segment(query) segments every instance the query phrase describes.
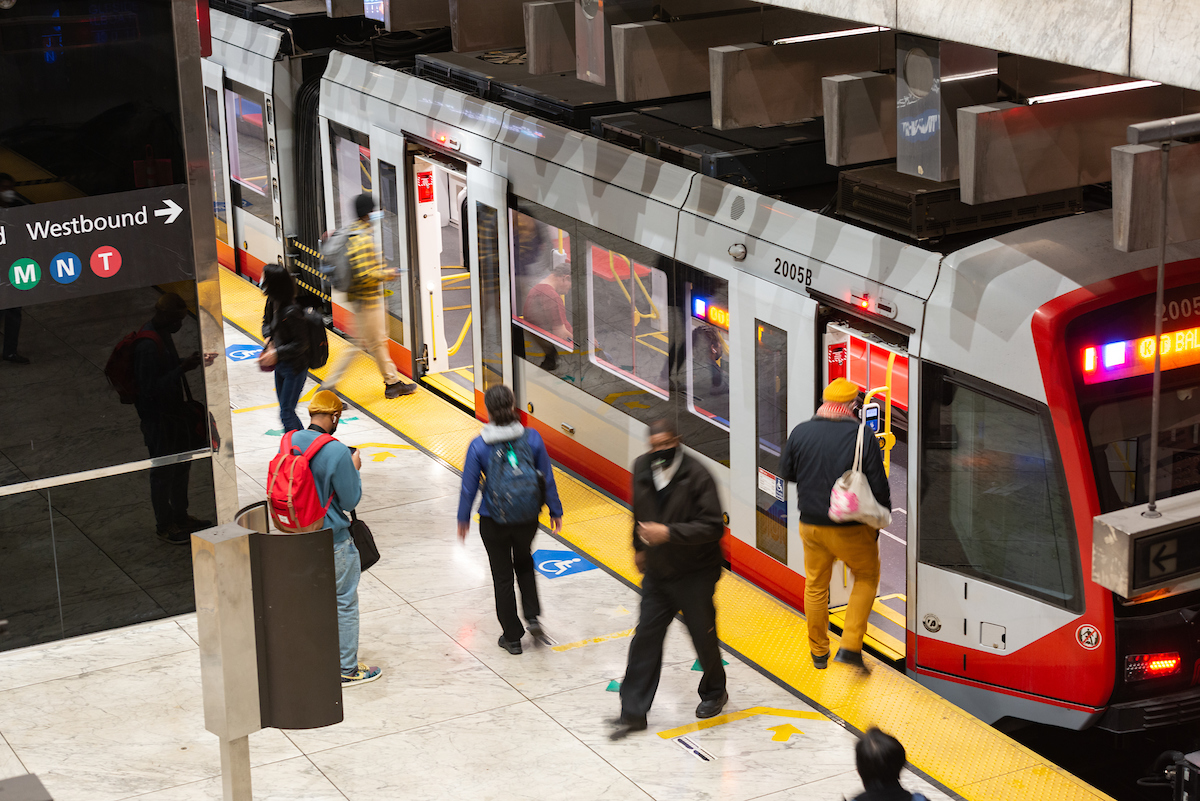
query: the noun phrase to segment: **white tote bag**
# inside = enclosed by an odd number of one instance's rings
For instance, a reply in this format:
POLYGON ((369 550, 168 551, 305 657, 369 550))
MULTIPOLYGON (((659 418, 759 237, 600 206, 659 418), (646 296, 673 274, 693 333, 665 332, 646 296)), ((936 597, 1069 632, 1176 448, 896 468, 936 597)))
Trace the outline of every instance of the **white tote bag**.
POLYGON ((866 426, 864 421, 859 428, 854 461, 852 469, 843 474, 835 483, 831 491, 828 517, 838 523, 855 522, 862 523, 876 529, 886 528, 891 522, 891 511, 877 502, 866 477, 862 470, 862 461, 866 426))

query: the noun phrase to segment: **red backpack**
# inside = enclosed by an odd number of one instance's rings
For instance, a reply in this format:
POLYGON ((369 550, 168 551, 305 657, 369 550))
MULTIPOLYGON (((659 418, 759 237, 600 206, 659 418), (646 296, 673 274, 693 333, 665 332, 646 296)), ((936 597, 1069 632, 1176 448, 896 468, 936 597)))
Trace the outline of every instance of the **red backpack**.
POLYGON ((131 404, 135 402, 138 390, 134 365, 134 353, 136 345, 141 339, 149 339, 155 342, 158 347, 162 349, 162 340, 156 332, 140 330, 128 334, 115 346, 105 367, 105 374, 110 384, 117 392, 122 404, 131 404))
POLYGON ((283 437, 278 455, 272 461, 269 468, 268 489, 269 507, 277 528, 283 532, 294 533, 315 531, 322 528, 324 519, 333 498, 332 493, 328 502, 322 506, 309 462, 322 447, 336 439, 328 434, 320 434, 303 453, 294 452, 292 445, 293 432, 288 432, 283 437))

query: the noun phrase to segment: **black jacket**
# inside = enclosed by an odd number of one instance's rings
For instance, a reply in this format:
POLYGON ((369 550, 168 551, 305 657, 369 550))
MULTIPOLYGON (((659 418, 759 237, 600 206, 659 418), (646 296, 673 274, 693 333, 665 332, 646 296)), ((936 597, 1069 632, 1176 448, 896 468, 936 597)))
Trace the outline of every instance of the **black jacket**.
MULTIPOLYGON (((830 495, 835 481, 852 468, 859 423, 852 419, 837 420, 815 417, 809 421, 797 425, 790 434, 781 454, 780 475, 784 480, 796 483, 801 520, 806 524, 824 526, 859 525, 855 523, 836 523, 828 518, 830 495)), ((876 500, 891 510, 890 489, 880 450, 869 428, 865 433, 863 469, 876 500)))
POLYGON ((294 369, 302 372, 308 369, 308 340, 305 328, 304 311, 299 305, 293 304, 280 309, 273 300, 269 298, 265 302, 262 329, 262 337, 271 339, 278 360, 286 363, 294 369))
POLYGON ((636 551, 646 551, 645 572, 658 578, 669 579, 704 569, 720 566, 722 562, 720 540, 724 533, 724 523, 715 481, 705 467, 685 452, 678 469, 660 498, 653 481, 650 454, 644 454, 635 461, 632 474, 633 518, 633 545, 636 551), (637 535, 638 522, 664 523, 670 528, 670 540, 662 545, 648 547, 637 535))

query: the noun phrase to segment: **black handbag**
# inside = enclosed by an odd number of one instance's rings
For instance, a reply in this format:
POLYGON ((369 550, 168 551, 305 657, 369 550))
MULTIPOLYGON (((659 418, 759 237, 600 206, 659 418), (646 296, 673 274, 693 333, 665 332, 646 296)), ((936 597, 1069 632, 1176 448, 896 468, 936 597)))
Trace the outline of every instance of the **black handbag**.
POLYGON ((360 569, 363 573, 376 564, 381 558, 372 533, 365 522, 357 518, 355 511, 350 511, 351 523, 349 529, 355 546, 359 553, 360 559, 360 569))

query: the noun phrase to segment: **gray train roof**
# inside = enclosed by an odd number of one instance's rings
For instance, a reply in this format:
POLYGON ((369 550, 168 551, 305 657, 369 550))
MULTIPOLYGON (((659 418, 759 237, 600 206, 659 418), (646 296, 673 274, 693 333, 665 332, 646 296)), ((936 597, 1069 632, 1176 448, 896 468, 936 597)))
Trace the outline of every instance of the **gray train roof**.
MULTIPOLYGON (((1157 249, 1123 254, 1112 247, 1112 211, 1101 211, 1049 221, 1000 235, 947 255, 936 288, 928 300, 920 356, 952 368, 962 370, 1044 402, 1045 394, 1032 337, 1031 320, 1036 310, 1049 301, 1074 290, 1157 264, 1157 249)), ((1200 256, 1200 241, 1168 246, 1167 263, 1200 256)))
POLYGON ((273 63, 279 53, 284 32, 256 23, 239 18, 213 9, 211 13, 211 27, 213 42, 213 61, 223 66, 230 78, 267 94, 272 93, 273 63))
POLYGON ((340 99, 335 96, 333 85, 345 87, 366 95, 384 100, 400 107, 494 141, 504 119, 504 108, 456 90, 414 77, 390 67, 376 64, 335 50, 331 55, 323 77, 320 101, 323 108, 327 105, 337 106, 340 99))

